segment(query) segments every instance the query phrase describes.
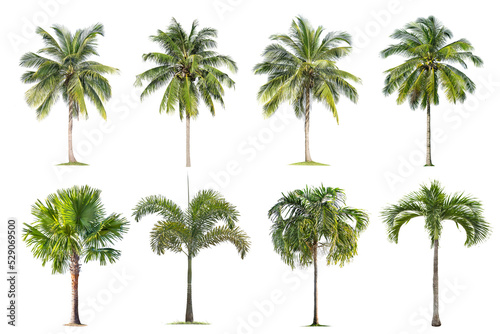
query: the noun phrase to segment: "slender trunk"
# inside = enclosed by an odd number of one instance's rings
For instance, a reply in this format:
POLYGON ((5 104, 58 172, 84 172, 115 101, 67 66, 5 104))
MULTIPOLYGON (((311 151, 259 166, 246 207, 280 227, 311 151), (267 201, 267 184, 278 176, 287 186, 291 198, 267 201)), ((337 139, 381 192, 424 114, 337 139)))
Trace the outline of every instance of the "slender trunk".
POLYGON ((79 317, 78 302, 79 304, 78 295, 78 283, 80 268, 79 258, 78 254, 74 253, 71 259, 70 270, 71 275, 72 297, 72 306, 70 324, 81 324, 79 317))
POLYGON ((192 256, 188 254, 188 265, 187 286, 187 304, 186 309, 185 322, 193 322, 192 298, 192 256))
POLYGON ((186 167, 191 167, 190 150, 190 116, 187 112, 186 114, 186 167))
POLYGON ((73 151, 73 145, 72 141, 73 133, 73 117, 74 119, 73 110, 74 106, 73 102, 70 102, 69 107, 69 112, 68 133, 68 156, 69 162, 77 162, 77 161, 74 156, 73 151))
POLYGON ((306 91, 306 96, 305 117, 305 161, 308 162, 312 161, 310 153, 309 144, 309 134, 310 114, 310 92, 308 88, 306 91))
POLYGON ((313 253, 314 273, 314 312, 313 321, 312 325, 319 325, 318 318, 318 290, 317 286, 318 282, 318 275, 317 254, 317 244, 313 245, 313 253))
POLYGON ((431 159, 431 116, 430 105, 430 101, 428 101, 427 106, 427 139, 426 137, 427 143, 426 162, 425 166, 433 166, 431 159))
POLYGON ((439 243, 438 239, 434 239, 434 249, 433 280, 433 311, 432 326, 436 327, 441 326, 441 322, 439 316, 439 301, 438 270, 438 253, 439 243))

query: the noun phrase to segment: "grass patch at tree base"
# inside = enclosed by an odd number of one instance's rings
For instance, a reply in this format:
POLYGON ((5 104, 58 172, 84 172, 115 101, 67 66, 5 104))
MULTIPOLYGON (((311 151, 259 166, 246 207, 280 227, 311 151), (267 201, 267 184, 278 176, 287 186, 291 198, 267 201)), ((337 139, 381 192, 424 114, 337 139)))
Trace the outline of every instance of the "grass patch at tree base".
POLYGON ((88 325, 82 324, 78 324, 70 323, 68 324, 64 324, 64 326, 77 327, 85 327, 88 325))
POLYGON ((330 327, 329 325, 313 324, 305 326, 306 327, 330 327))
POLYGON ((89 166, 89 165, 84 163, 78 162, 68 162, 66 163, 62 163, 56 165, 58 166, 89 166))
POLYGON ((309 162, 299 162, 290 164, 290 165, 303 166, 330 166, 327 164, 320 163, 312 161, 311 161, 309 162))
POLYGON ((196 321, 192 322, 176 321, 177 322, 167 323, 167 325, 210 325, 210 323, 206 322, 198 322, 196 321))

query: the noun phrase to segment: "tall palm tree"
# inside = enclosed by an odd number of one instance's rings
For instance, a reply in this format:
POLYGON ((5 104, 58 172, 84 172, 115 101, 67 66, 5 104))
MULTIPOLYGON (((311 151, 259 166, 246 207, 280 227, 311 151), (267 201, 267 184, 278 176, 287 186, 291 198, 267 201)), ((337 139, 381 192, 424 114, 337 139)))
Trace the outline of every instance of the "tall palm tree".
POLYGON ((339 264, 341 267, 352 259, 357 253, 357 245, 360 232, 366 229, 368 222, 368 215, 362 210, 345 206, 346 197, 344 191, 338 188, 320 186, 316 188, 307 187, 303 190, 296 190, 283 195, 269 211, 268 215, 272 222, 271 233, 275 251, 280 254, 283 261, 293 269, 298 265, 304 267, 314 264, 314 312, 312 326, 319 326, 318 317, 318 291, 317 287, 318 275, 318 251, 326 253, 327 264, 339 264))
POLYGON ((441 326, 439 315, 438 262, 438 250, 444 221, 454 222, 457 227, 462 227, 466 233, 465 246, 470 247, 483 241, 490 235, 490 225, 484 220, 482 205, 480 201, 464 193, 446 194, 444 189, 438 181, 432 181, 430 186, 421 185, 420 189, 405 196, 397 204, 386 207, 382 212, 383 221, 387 226, 389 239, 398 244, 400 228, 414 218, 421 217, 425 219, 425 227, 431 241, 431 245, 434 249, 433 276, 433 311, 432 326, 441 326))
POLYGON ((162 196, 151 196, 141 199, 133 211, 133 216, 137 222, 147 214, 158 214, 162 218, 153 226, 150 243, 152 250, 159 255, 164 254, 166 250, 186 255, 188 262, 187 285, 187 300, 185 322, 190 323, 194 322, 192 302, 192 259, 198 255, 201 250, 212 247, 224 242, 229 242, 235 246, 242 259, 243 259, 249 250, 250 244, 249 238, 245 232, 235 225, 238 219, 239 214, 235 207, 224 199, 220 194, 212 190, 204 190, 197 193, 189 203, 185 212, 180 207, 170 200, 162 196), (220 221, 224 225, 217 225, 220 221))
POLYGON ((383 92, 387 97, 397 90, 397 103, 402 104, 408 100, 411 109, 421 108, 427 111, 427 143, 426 166, 433 166, 431 159, 431 105, 439 105, 439 87, 444 90, 447 100, 453 103, 465 101, 467 92, 473 93, 476 85, 461 71, 453 65, 458 64, 467 69, 467 61, 471 61, 476 66, 480 66, 484 63, 480 58, 472 53, 474 49, 468 40, 462 39, 450 42, 453 35, 451 31, 440 23, 435 17, 431 16, 427 18, 419 18, 414 22, 408 24, 402 29, 397 30, 390 36, 400 42, 392 45, 381 52, 381 57, 386 58, 392 55, 399 55, 408 59, 403 63, 384 72, 386 76, 383 92))
POLYGON ((359 78, 338 68, 336 61, 350 53, 351 36, 345 32, 329 32, 323 35, 325 31, 323 27, 313 28, 307 20, 298 16, 292 23, 289 34, 276 34, 269 37, 274 42, 267 46, 262 55, 265 59, 254 67, 255 74, 268 74, 268 82, 259 89, 258 98, 263 104, 263 113, 266 118, 272 116, 283 102, 287 101, 293 106, 296 116, 305 119, 305 162, 312 162, 309 146, 309 131, 311 102, 316 101, 324 104, 338 122, 337 104, 341 94, 349 98, 352 102, 356 103, 358 99, 357 90, 347 81, 362 82, 359 78))
POLYGON ((49 195, 44 202, 37 200, 33 206, 31 212, 35 219, 34 223, 30 225, 26 224, 23 230, 23 239, 31 249, 34 257, 42 260, 42 266, 50 261, 52 268, 52 273, 64 273, 69 270, 71 274, 72 290, 72 304, 71 317, 69 325, 81 325, 78 309, 78 283, 81 266, 81 258, 86 263, 90 261, 99 261, 101 266, 114 262, 120 257, 120 251, 109 247, 122 238, 128 230, 128 220, 115 213, 106 215, 100 196, 101 191, 87 186, 76 186, 68 189, 59 190, 54 194, 49 195))
POLYGON ((91 27, 78 30, 73 34, 65 27, 58 25, 53 26, 55 38, 39 26, 35 32, 42 37, 45 47, 39 50, 38 53, 28 52, 21 57, 20 66, 36 69, 25 72, 21 78, 24 83, 35 84, 25 94, 26 101, 30 107, 36 108, 37 119, 41 120, 48 116, 54 104, 62 97, 69 109, 68 138, 68 158, 70 163, 77 163, 73 151, 72 133, 73 129, 73 120, 81 117, 88 118, 86 98, 94 105, 102 118, 107 119, 104 102, 110 99, 112 93, 110 84, 103 74, 118 73, 118 69, 110 67, 88 59, 93 55, 97 55, 97 37, 104 35, 103 25, 98 23, 91 27))
POLYGON ((217 47, 217 30, 210 28, 203 28, 198 31, 198 21, 194 21, 189 32, 185 31, 176 20, 172 19, 171 23, 165 31, 158 30, 157 35, 151 36, 152 41, 157 42, 165 53, 151 52, 143 55, 143 60, 153 62, 156 66, 136 76, 136 86, 142 86, 143 81, 149 82, 141 95, 141 100, 166 85, 159 110, 161 114, 164 110, 168 115, 178 109, 181 120, 186 118, 186 167, 191 167, 190 152, 190 121, 198 116, 200 103, 203 102, 209 109, 212 115, 215 116, 215 101, 224 107, 224 86, 231 88, 234 87, 234 82, 227 74, 220 70, 220 67, 225 67, 233 73, 237 71, 236 63, 228 56, 218 54, 213 49, 217 47))

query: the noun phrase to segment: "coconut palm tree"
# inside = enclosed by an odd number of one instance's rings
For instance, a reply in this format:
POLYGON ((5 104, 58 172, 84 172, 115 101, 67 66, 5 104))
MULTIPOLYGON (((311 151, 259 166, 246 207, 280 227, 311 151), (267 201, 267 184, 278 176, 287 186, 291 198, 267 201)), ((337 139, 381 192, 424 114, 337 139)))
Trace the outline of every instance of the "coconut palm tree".
POLYGON ((72 135, 73 131, 73 120, 81 117, 88 118, 86 98, 94 105, 102 118, 107 119, 104 102, 110 99, 112 93, 110 84, 104 75, 118 73, 118 69, 113 68, 88 59, 97 54, 97 37, 104 35, 103 25, 98 23, 86 29, 80 29, 73 34, 65 27, 58 25, 53 26, 55 38, 42 28, 38 27, 36 33, 41 36, 45 46, 36 53, 28 52, 21 57, 20 66, 36 69, 25 72, 21 78, 24 83, 34 84, 25 94, 26 101, 29 106, 35 108, 37 119, 41 120, 48 116, 55 103, 62 97, 69 109, 68 138, 68 158, 70 164, 77 164, 73 151, 72 135))
POLYGON ((67 189, 59 190, 54 194, 49 195, 44 202, 37 200, 30 210, 36 221, 31 225, 25 224, 23 231, 23 239, 31 249, 35 258, 42 260, 42 265, 51 263, 52 273, 64 273, 69 270, 71 274, 72 292, 72 302, 71 317, 69 325, 81 325, 78 309, 78 283, 81 267, 81 260, 86 263, 90 261, 99 261, 100 265, 104 265, 115 262, 120 257, 120 251, 109 247, 121 239, 128 229, 128 220, 115 213, 106 215, 100 196, 101 191, 87 186, 77 186, 67 189))
POLYGON ((162 255, 167 251, 186 254, 188 262, 187 285, 187 300, 185 322, 193 324, 192 289, 192 260, 198 255, 201 250, 212 247, 224 242, 229 242, 235 246, 242 259, 243 259, 249 250, 250 244, 249 238, 244 231, 235 225, 238 219, 239 214, 235 206, 226 201, 220 194, 212 190, 204 190, 197 193, 189 203, 187 208, 184 212, 178 205, 162 196, 151 196, 141 199, 133 211, 133 216, 137 222, 147 214, 157 214, 162 218, 154 226, 151 232, 150 246, 157 255, 162 255), (217 225, 220 221, 223 225, 217 225))
POLYGON ((368 215, 362 210, 345 206, 346 195, 342 189, 321 186, 317 188, 307 187, 303 190, 296 190, 283 195, 273 207, 269 210, 268 215, 272 222, 271 233, 275 251, 280 254, 283 261, 293 269, 297 266, 307 267, 313 264, 314 268, 314 310, 312 326, 319 326, 318 317, 318 252, 326 253, 327 265, 339 264, 341 267, 352 259, 357 253, 357 245, 360 232, 366 229, 368 222, 368 215))
POLYGON ((359 78, 338 68, 336 61, 350 53, 351 36, 345 32, 329 32, 324 35, 325 29, 321 26, 315 29, 307 20, 299 16, 292 23, 289 34, 276 34, 269 37, 274 42, 267 46, 262 55, 265 60, 254 67, 255 74, 268 74, 268 82, 259 88, 258 97, 259 101, 263 103, 263 113, 266 118, 272 116, 283 102, 287 101, 293 106, 296 116, 305 120, 305 162, 312 162, 309 146, 309 130, 311 105, 312 101, 322 102, 331 113, 338 123, 337 103, 341 94, 347 97, 356 104, 358 97, 357 90, 347 81, 362 82, 359 78))
POLYGON ((464 193, 446 194, 444 189, 438 181, 432 181, 430 186, 421 185, 420 189, 405 196, 396 204, 386 207, 382 212, 383 221, 387 226, 388 236, 391 241, 398 243, 401 227, 417 217, 422 217, 426 220, 424 226, 428 233, 434 253, 433 272, 433 311, 432 326, 441 326, 439 314, 438 255, 439 243, 443 227, 443 222, 452 222, 465 231, 466 235, 465 245, 469 247, 486 240, 490 233, 490 225, 485 221, 481 202, 473 197, 464 193))
POLYGON ((149 82, 141 95, 141 100, 161 88, 166 86, 159 109, 160 113, 165 112, 169 114, 178 109, 181 120, 186 119, 186 167, 191 167, 190 152, 190 121, 198 116, 201 101, 208 107, 212 115, 215 116, 215 102, 219 103, 224 108, 224 86, 231 88, 234 87, 234 81, 225 73, 219 67, 225 67, 235 74, 237 70, 237 65, 229 56, 221 55, 212 50, 218 46, 215 40, 217 36, 217 30, 210 28, 198 29, 198 22, 194 21, 189 32, 185 31, 176 20, 172 19, 171 24, 167 27, 166 31, 158 30, 156 35, 151 36, 152 41, 158 43, 164 52, 152 52, 143 55, 143 60, 152 62, 156 66, 136 76, 135 86, 142 86, 143 81, 149 82))
POLYGON ((427 111, 427 143, 426 166, 433 166, 431 159, 431 105, 439 105, 439 88, 443 89, 447 100, 455 104, 459 102, 463 103, 466 98, 466 93, 474 93, 475 85, 464 73, 453 65, 458 64, 467 69, 467 60, 476 66, 480 66, 484 63, 480 58, 472 53, 474 49, 469 41, 465 39, 461 39, 454 41, 449 41, 453 36, 452 32, 444 26, 432 15, 427 18, 420 18, 401 29, 397 30, 390 36, 400 42, 390 46, 381 52, 381 57, 386 58, 392 55, 398 55, 408 58, 405 62, 384 72, 386 76, 383 92, 387 97, 397 90, 397 103, 402 104, 408 100, 411 109, 421 108, 427 111))

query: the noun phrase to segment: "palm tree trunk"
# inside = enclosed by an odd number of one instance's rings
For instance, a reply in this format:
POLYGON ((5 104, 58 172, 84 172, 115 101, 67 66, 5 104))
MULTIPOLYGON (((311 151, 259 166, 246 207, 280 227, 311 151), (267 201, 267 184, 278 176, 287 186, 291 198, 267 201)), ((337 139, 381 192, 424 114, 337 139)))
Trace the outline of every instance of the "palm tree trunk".
POLYGON ((434 270, 433 277, 433 311, 432 326, 436 327, 441 326, 439 315, 439 299, 438 276, 438 253, 439 243, 438 239, 434 239, 434 257, 433 272, 434 270))
POLYGON ((312 161, 310 153, 309 144, 309 133, 310 113, 310 92, 308 88, 306 91, 306 96, 305 117, 305 160, 306 162, 310 162, 312 161))
POLYGON ((68 134, 68 156, 69 162, 77 162, 77 161, 74 156, 73 151, 73 145, 72 141, 73 137, 73 117, 74 119, 73 111, 74 105, 72 101, 71 100, 69 107, 69 113, 68 134))
POLYGON ((428 101, 427 104, 427 137, 426 139, 427 143, 426 162, 425 166, 433 166, 431 159, 431 120, 430 101, 428 101))
POLYGON ((191 167, 190 152, 190 116, 187 112, 186 114, 186 167, 191 167))
POLYGON ((319 325, 318 318, 318 291, 317 287, 318 281, 318 275, 317 254, 317 245, 313 245, 313 253, 314 273, 314 312, 313 321, 312 325, 319 325))
POLYGON ((79 317, 79 313, 78 306, 79 302, 78 297, 78 285, 79 275, 80 269, 79 258, 78 254, 74 253, 71 259, 70 270, 71 275, 72 297, 72 306, 70 324, 81 324, 79 317))
POLYGON ((185 322, 193 322, 192 298, 192 256, 188 254, 188 266, 187 287, 187 304, 186 309, 185 322))

